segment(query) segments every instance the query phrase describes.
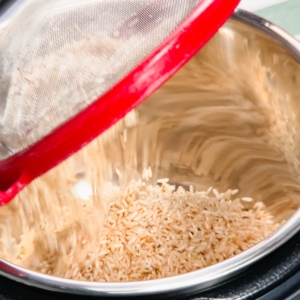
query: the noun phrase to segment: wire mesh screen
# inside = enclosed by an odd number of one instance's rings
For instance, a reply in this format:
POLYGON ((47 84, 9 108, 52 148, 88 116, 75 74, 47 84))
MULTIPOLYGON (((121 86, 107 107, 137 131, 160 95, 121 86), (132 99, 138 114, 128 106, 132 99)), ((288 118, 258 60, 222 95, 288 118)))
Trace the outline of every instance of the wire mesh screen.
POLYGON ((133 69, 161 43, 187 16, 200 0, 128 0, 30 0, 23 10, 18 12, 0 34, 0 159, 5 159, 31 146, 84 109, 111 88, 133 69))

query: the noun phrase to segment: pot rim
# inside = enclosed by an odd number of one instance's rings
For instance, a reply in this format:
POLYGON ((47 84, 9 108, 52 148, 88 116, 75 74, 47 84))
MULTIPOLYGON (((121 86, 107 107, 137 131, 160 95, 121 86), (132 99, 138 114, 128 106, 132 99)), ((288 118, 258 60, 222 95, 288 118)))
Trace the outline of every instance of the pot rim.
MULTIPOLYGON (((82 295, 115 296, 113 297, 130 296, 137 296, 162 293, 177 292, 188 288, 194 291, 198 291, 206 289, 227 279, 231 276, 243 270, 252 264, 273 251, 282 245, 296 234, 300 228, 300 209, 277 230, 260 242, 251 248, 235 256, 215 265, 196 271, 168 278, 145 281, 133 282, 111 283, 89 282, 65 279, 47 275, 25 269, 0 259, 0 275, 25 284, 46 290, 82 295)), ((300 63, 300 43, 294 38, 279 27, 264 19, 252 13, 237 8, 231 18, 245 24, 249 25, 270 36, 275 39, 300 63)))

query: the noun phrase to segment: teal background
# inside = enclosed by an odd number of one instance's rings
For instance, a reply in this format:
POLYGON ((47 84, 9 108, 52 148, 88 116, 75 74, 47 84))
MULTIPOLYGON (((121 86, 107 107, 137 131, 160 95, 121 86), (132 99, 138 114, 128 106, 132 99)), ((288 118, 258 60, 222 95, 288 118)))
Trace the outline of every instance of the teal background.
POLYGON ((270 21, 284 29, 291 34, 297 36, 298 34, 300 39, 300 0, 288 0, 288 1, 259 10, 255 11, 254 13, 270 21))

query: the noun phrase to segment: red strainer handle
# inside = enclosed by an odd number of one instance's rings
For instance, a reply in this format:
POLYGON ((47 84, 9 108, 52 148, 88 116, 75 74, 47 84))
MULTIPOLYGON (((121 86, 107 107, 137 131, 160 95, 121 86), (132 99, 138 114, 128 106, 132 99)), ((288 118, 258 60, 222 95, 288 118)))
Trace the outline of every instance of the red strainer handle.
POLYGON ((182 24, 150 55, 128 75, 120 82, 86 109, 29 149, 0 163, 0 205, 7 204, 21 190, 34 179, 49 170, 81 148, 100 134, 148 97, 189 60, 215 33, 218 29, 230 16, 240 0, 202 0, 182 24))

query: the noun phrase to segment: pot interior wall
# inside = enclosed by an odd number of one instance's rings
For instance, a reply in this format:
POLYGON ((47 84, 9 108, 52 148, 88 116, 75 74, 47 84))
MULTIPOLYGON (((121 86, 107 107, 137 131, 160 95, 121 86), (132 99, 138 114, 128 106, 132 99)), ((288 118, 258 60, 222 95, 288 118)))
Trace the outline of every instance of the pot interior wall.
POLYGON ((127 118, 138 117, 138 125, 131 127, 122 121, 114 129, 121 133, 115 138, 110 137, 105 154, 106 158, 111 164, 111 172, 109 176, 113 176, 119 184, 124 184, 133 177, 133 171, 137 170, 141 173, 144 168, 151 166, 153 173, 152 182, 160 177, 168 177, 171 182, 187 185, 193 184, 196 189, 206 189, 212 185, 222 191, 229 188, 241 190, 238 196, 254 197, 254 201, 263 201, 275 216, 277 221, 288 219, 299 207, 300 186, 299 159, 299 128, 300 68, 298 62, 275 41, 250 27, 230 19, 218 33, 193 59, 127 118), (117 167, 123 175, 121 179, 114 173, 117 167), (124 125, 126 129, 126 142, 124 142, 124 125))

